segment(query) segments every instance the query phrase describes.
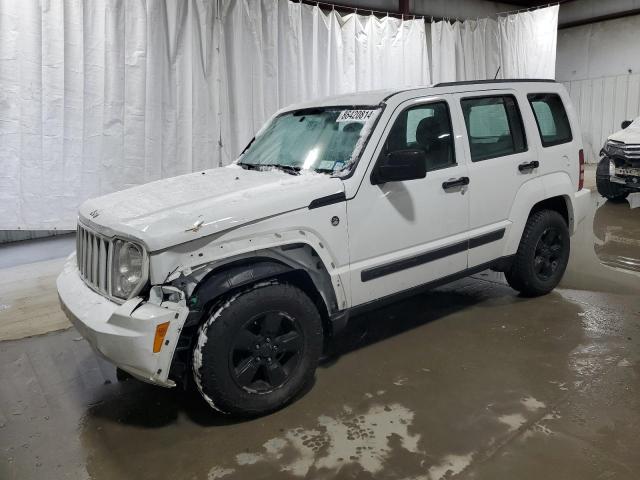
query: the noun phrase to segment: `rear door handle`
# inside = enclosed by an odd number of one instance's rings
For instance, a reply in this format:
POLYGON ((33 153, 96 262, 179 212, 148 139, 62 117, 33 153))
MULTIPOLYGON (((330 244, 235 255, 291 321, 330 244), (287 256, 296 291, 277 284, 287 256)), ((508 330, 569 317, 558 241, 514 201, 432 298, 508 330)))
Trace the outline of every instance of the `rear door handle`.
POLYGON ((459 177, 461 178, 449 180, 442 183, 442 187, 445 191, 448 190, 452 189, 456 187, 460 187, 464 186, 469 185, 470 181, 469 177, 459 177))
POLYGON ((532 161, 527 163, 523 163, 518 166, 519 171, 524 173, 525 172, 529 172, 534 169, 539 167, 539 161, 532 161))

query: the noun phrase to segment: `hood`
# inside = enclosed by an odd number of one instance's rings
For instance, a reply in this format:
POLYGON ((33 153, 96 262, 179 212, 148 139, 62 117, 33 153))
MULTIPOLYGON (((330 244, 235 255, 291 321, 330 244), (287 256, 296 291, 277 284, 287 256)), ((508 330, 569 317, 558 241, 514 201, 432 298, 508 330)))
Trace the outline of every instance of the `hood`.
POLYGON ((247 170, 235 165, 203 171, 161 180, 131 188, 86 201, 80 208, 79 214, 84 224, 108 235, 119 234, 141 240, 151 252, 159 250, 266 218, 307 207, 313 199, 345 191, 340 179, 317 173, 306 173, 296 176, 277 170, 263 171, 247 170))
POLYGON ((611 140, 625 143, 626 144, 640 144, 640 117, 632 122, 626 129, 623 129, 609 136, 608 139, 611 140))

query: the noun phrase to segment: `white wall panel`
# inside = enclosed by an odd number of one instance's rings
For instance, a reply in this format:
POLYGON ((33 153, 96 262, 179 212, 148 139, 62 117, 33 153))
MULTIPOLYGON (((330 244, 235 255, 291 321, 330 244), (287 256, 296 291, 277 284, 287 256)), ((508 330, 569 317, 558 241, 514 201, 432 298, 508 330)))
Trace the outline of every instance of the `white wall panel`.
MULTIPOLYGON (((597 162, 600 149, 609 135, 620 129, 620 125, 623 120, 632 119, 640 115, 640 14, 631 17, 596 23, 588 25, 560 30, 558 34, 558 41, 556 75, 557 80, 563 82, 569 89, 581 122, 586 159, 589 163, 597 162)), ((561 11, 576 7, 578 2, 572 2, 562 6, 561 11)), ((604 8, 604 2, 590 2, 591 8, 604 8)))
MULTIPOLYGON (((595 23, 587 25, 559 30, 557 41, 557 55, 556 78, 562 81, 569 81, 620 75, 631 73, 640 73, 640 14, 630 17, 595 23)), ((567 7, 582 2, 571 2, 561 7, 560 12, 567 7)))
POLYGON ((640 116, 640 74, 632 74, 566 82, 563 82, 569 91, 580 120, 581 124, 586 159, 587 163, 596 163, 599 158, 598 154, 607 137, 616 131, 620 130, 620 124, 625 120, 630 120, 640 116))
POLYGON ((635 75, 627 77, 627 98, 625 103, 626 107, 625 119, 630 119, 638 115, 638 107, 640 104, 640 75, 635 75))

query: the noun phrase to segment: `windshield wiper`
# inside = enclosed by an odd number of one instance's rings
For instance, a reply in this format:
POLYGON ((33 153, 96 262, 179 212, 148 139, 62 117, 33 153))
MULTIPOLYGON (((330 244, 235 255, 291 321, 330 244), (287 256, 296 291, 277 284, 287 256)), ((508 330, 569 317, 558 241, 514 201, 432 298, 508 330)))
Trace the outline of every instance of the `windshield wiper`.
POLYGON ((292 175, 300 175, 300 167, 293 166, 289 165, 275 164, 257 164, 245 163, 239 162, 238 165, 245 167, 252 170, 261 170, 269 168, 276 168, 292 175))

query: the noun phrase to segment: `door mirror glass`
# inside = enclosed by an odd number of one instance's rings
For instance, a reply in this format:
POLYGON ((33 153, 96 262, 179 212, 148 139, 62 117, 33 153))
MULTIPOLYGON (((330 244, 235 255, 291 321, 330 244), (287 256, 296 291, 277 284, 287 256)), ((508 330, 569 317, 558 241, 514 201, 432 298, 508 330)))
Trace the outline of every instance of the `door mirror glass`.
POLYGON ((426 155, 424 151, 416 149, 406 149, 386 153, 380 160, 377 166, 372 179, 372 184, 383 184, 389 182, 393 182, 411 180, 425 178, 426 174, 426 155))
POLYGON ((622 129, 626 129, 632 122, 631 120, 626 120, 621 123, 621 127, 622 129))

